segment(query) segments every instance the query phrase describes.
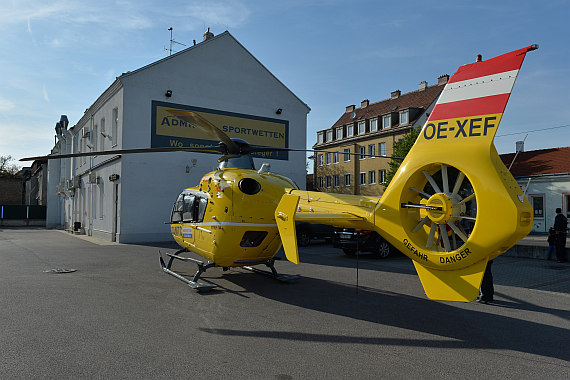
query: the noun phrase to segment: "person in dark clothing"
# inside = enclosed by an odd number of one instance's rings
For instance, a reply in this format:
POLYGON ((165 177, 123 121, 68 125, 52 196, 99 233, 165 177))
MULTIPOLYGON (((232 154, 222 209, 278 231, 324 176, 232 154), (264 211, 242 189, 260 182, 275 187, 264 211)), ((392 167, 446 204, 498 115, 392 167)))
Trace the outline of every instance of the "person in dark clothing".
POLYGON ((561 208, 556 208, 556 215, 554 224, 554 228, 556 235, 556 244, 557 262, 561 263, 566 261, 565 247, 566 243, 567 233, 567 225, 568 221, 566 217, 562 213, 561 208))
POLYGON ((548 243, 547 260, 551 260, 549 259, 554 251, 554 255, 556 255, 556 247, 557 239, 555 231, 553 227, 552 227, 550 228, 549 228, 547 241, 548 243))
POLYGON ((478 300, 479 303, 487 304, 493 302, 494 290, 493 282, 493 278, 491 268, 493 261, 489 260, 486 267, 483 277, 480 290, 480 294, 478 300))

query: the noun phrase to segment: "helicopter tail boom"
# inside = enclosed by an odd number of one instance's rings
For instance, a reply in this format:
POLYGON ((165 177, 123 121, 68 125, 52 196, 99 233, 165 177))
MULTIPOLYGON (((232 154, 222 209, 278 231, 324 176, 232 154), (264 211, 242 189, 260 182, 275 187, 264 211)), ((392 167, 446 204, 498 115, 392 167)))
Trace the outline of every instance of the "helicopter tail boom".
MULTIPOLYGON (((530 232, 532 225, 532 207, 515 180, 501 160, 493 144, 495 134, 526 53, 538 47, 533 45, 487 60, 461 66, 448 82, 414 145, 409 152, 381 198, 292 191, 289 197, 299 198, 297 209, 288 212, 288 218, 308 221, 320 219, 309 216, 313 213, 331 216, 328 223, 334 225, 355 226, 359 225, 376 231, 396 248, 413 260, 426 294, 430 299, 467 302, 476 299, 487 262, 505 252, 530 232), (350 220, 356 214, 363 220, 350 220)), ((281 212, 281 203, 275 212, 281 212)))

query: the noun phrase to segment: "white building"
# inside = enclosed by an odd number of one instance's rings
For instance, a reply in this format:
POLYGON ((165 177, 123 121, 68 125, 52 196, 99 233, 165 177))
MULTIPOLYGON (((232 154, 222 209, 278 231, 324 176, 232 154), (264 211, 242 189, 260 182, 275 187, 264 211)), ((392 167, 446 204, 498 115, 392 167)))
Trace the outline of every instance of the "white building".
MULTIPOLYGON (((547 233, 548 229, 554 225, 555 212, 556 208, 561 208, 564 215, 570 218, 570 147, 564 147, 529 151, 520 151, 515 160, 515 153, 501 155, 502 160, 508 168, 514 160, 511 171, 517 182, 524 190, 528 185, 527 195, 534 209, 533 228, 532 233, 547 233)), ((524 146, 520 142, 519 149, 524 146)))
MULTIPOLYGON (((180 121, 165 111, 170 108, 193 110, 224 129, 230 137, 241 137, 251 144, 306 149, 306 119, 310 108, 273 75, 227 31, 216 36, 208 32, 204 34, 204 41, 173 55, 131 72, 124 73, 102 94, 73 127, 63 129, 52 152, 57 153, 94 152, 104 150, 217 144, 202 133, 180 121)), ((118 242, 144 242, 170 240, 170 229, 164 222, 169 220, 172 204, 182 189, 196 185, 204 173, 211 171, 217 164, 218 155, 207 153, 171 152, 84 157, 49 161, 47 227, 63 227, 118 242)), ((276 158, 255 158, 256 167, 268 161, 273 171, 289 177, 302 187, 305 182, 305 152, 289 152, 276 158)))

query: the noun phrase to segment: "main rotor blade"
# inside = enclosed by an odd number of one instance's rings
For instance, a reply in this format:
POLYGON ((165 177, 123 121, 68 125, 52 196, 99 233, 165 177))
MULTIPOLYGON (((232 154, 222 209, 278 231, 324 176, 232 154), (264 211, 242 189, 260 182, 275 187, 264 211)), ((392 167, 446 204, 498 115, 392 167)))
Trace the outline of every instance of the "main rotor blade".
POLYGON ((205 146, 201 147, 178 147, 156 148, 148 148, 130 149, 118 150, 98 151, 79 153, 59 154, 43 156, 29 157, 20 159, 19 161, 30 161, 46 159, 57 159, 77 157, 81 157, 96 156, 139 153, 148 153, 171 152, 179 151, 198 152, 210 152, 221 153, 221 149, 220 146, 205 146))
POLYGON ((166 112, 168 112, 185 121, 188 123, 201 129, 213 138, 222 142, 226 145, 229 154, 236 154, 240 153, 240 149, 238 145, 231 140, 229 136, 213 124, 195 112, 191 111, 178 110, 170 109, 166 112))
POLYGON ((379 155, 364 154, 348 152, 334 151, 319 150, 311 149, 299 149, 289 148, 271 147, 255 145, 251 145, 245 149, 247 153, 262 152, 280 151, 287 152, 301 152, 324 153, 338 153, 340 156, 345 154, 353 156, 359 156, 371 158, 381 158, 402 160, 405 158, 393 156, 379 155))

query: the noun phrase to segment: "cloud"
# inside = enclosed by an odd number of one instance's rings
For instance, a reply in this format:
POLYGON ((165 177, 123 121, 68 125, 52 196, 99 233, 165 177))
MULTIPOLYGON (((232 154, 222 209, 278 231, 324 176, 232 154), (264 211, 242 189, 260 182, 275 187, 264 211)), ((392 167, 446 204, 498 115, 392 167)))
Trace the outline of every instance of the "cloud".
POLYGON ((48 102, 50 102, 49 96, 46 88, 45 84, 43 84, 42 89, 43 96, 45 101, 48 102))
POLYGON ((8 111, 14 109, 15 107, 14 103, 9 100, 2 97, 0 97, 0 111, 8 111))

